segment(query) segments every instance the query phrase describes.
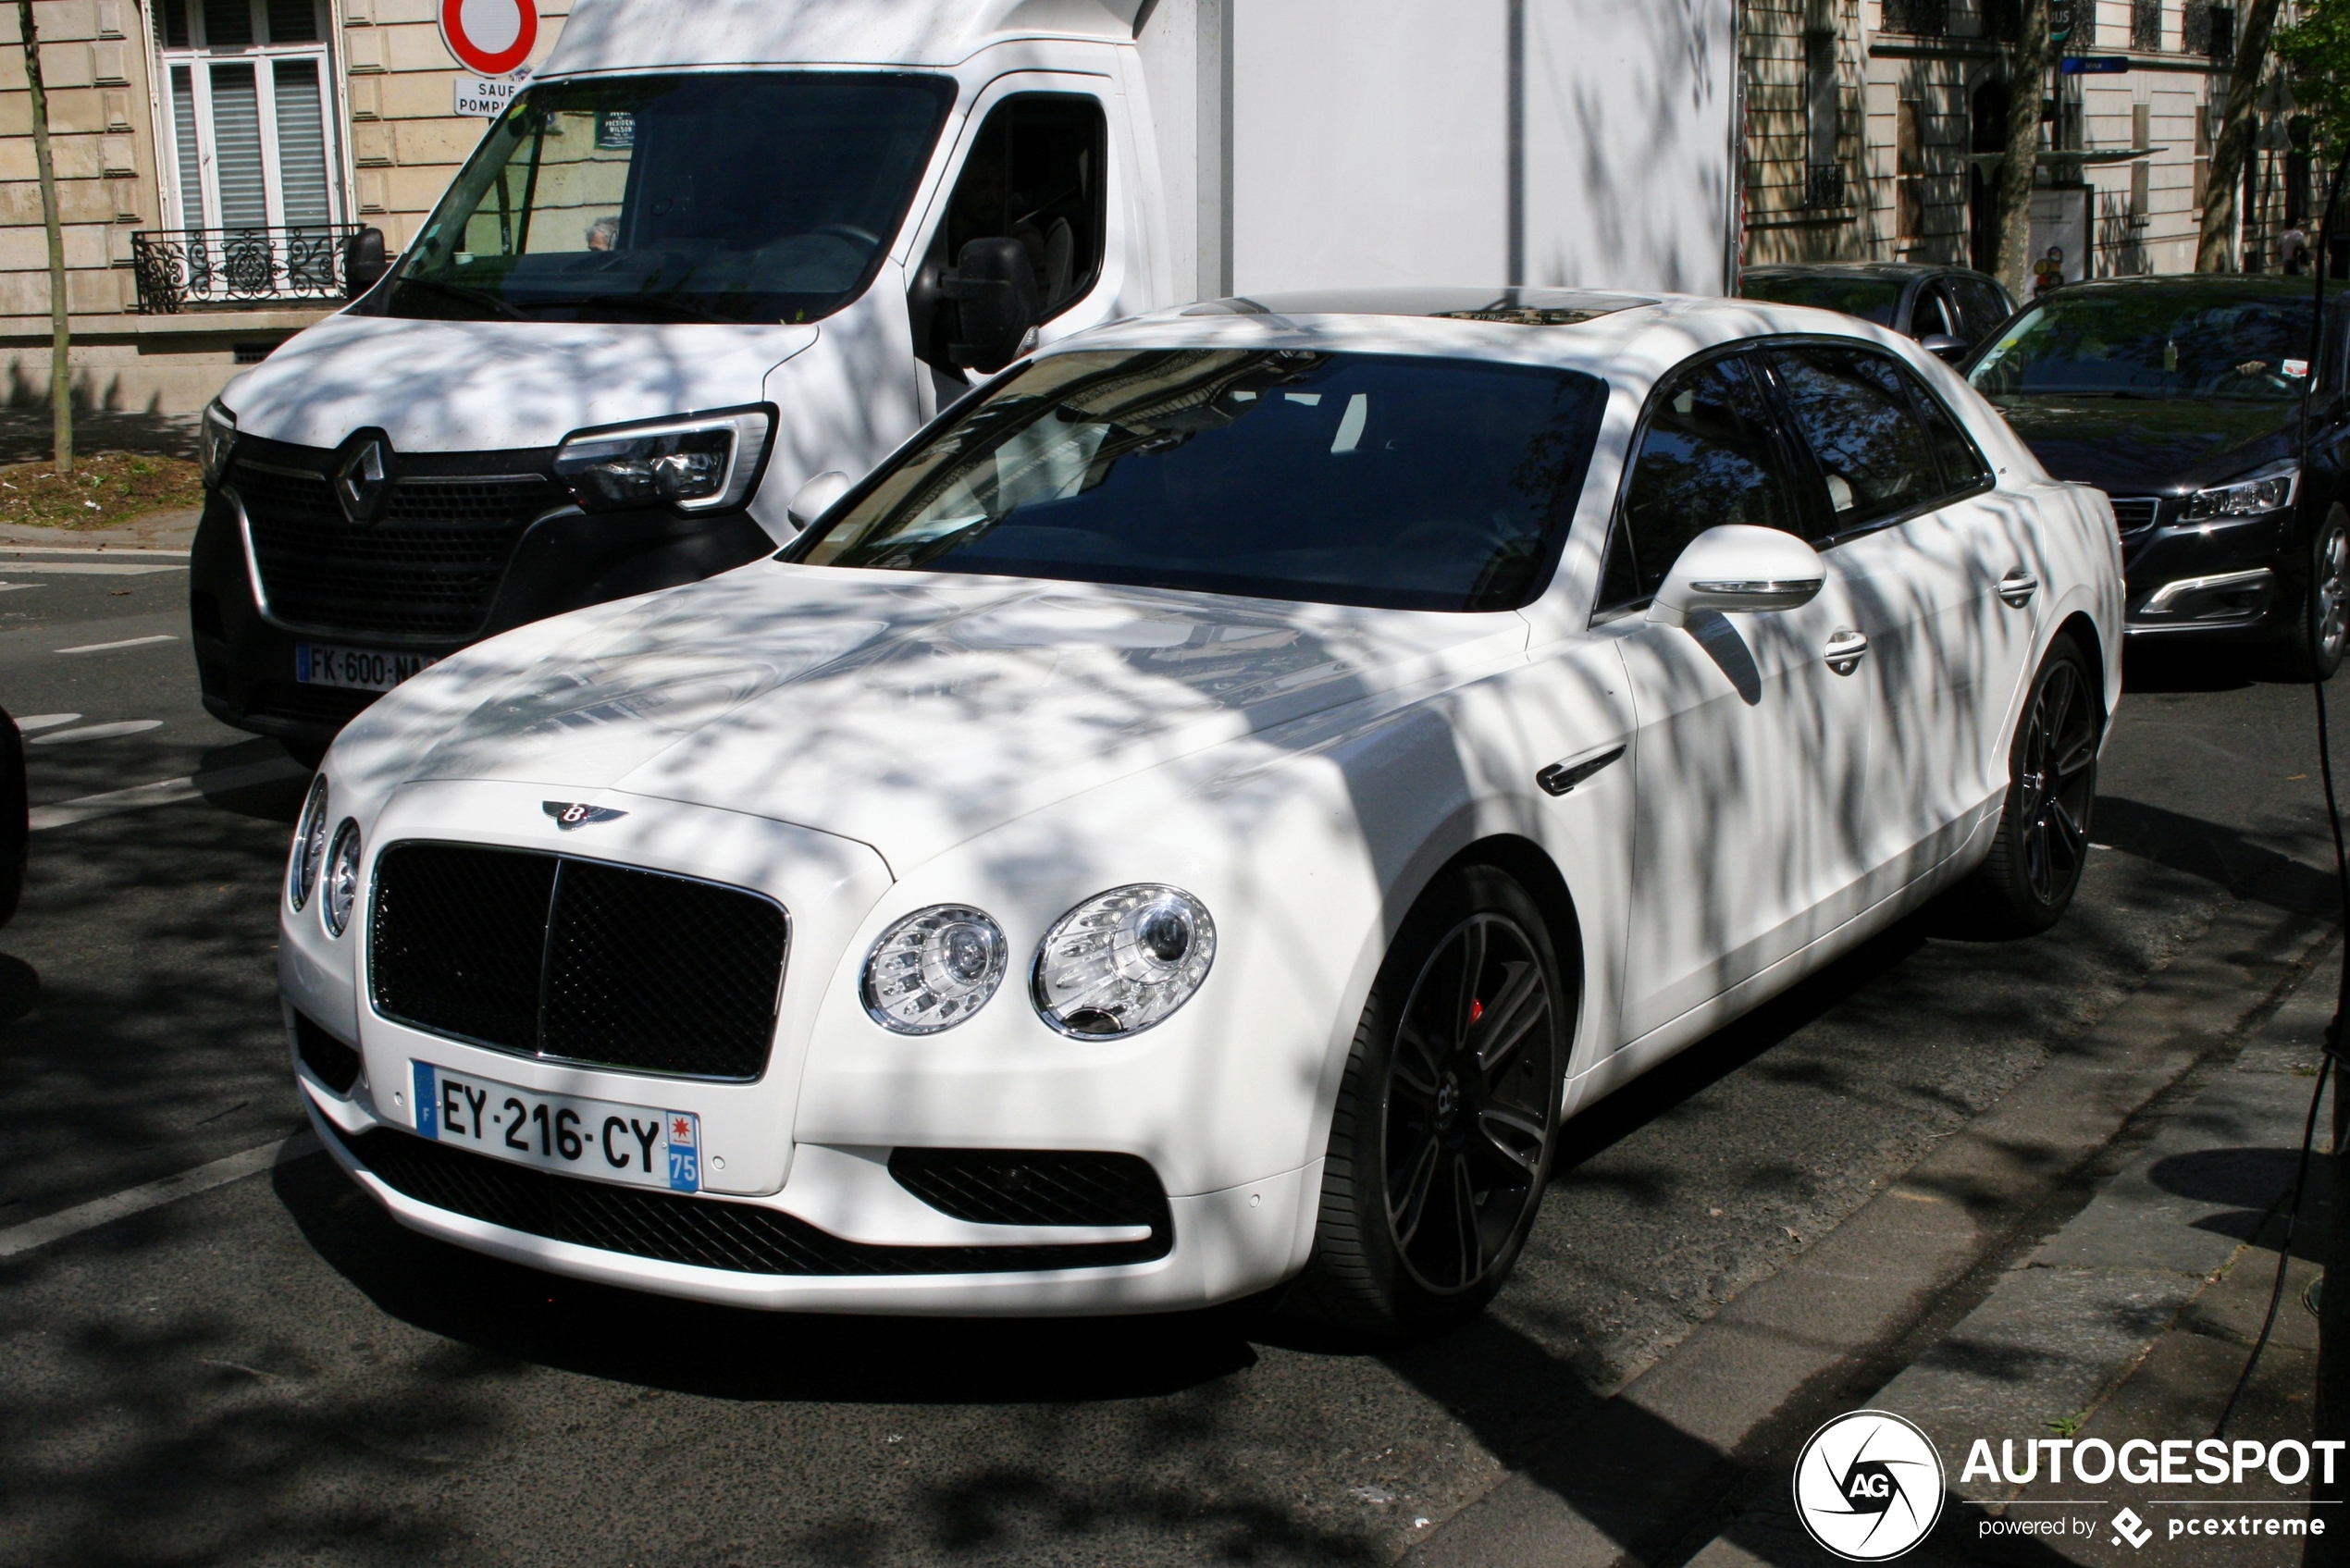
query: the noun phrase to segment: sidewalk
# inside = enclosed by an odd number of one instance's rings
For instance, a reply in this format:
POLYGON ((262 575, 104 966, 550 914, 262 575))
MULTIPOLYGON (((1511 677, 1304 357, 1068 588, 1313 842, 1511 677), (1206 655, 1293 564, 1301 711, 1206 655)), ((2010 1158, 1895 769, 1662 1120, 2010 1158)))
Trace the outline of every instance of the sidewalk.
MULTIPOLYGON (((2051 1480, 2044 1465, 2028 1484, 1960 1476, 1975 1439, 2013 1442, 2019 1470, 2026 1439, 2063 1437, 2110 1443, 2207 1438, 2245 1361, 2268 1302, 2324 1028, 2332 1012, 2339 946, 2328 945, 2307 979, 2241 1052, 2213 1059, 2146 1146, 2104 1183, 2086 1207, 2010 1269, 1968 1316, 1862 1404, 1909 1417, 1931 1435, 1946 1470, 1946 1508, 1931 1537, 1901 1561, 1914 1563, 2098 1564, 2158 1560, 2201 1562, 2298 1562, 2301 1538, 2218 1539, 2172 1534, 2189 1520, 2306 1518, 2307 1485, 2282 1486, 2258 1472, 2230 1487, 2051 1480), (2065 1535, 2011 1537, 1998 1521, 2060 1520, 2065 1535), (2128 1545, 2111 1523, 2126 1506, 2154 1533, 2128 1545)), ((2324 1228, 2326 1161, 2315 1160, 2275 1332, 2226 1432, 2229 1439, 2310 1438, 2318 1326, 2305 1294, 2319 1273, 2310 1255, 2324 1228)), ((1792 1509, 1790 1455, 1742 1488, 1733 1521, 1690 1561, 1690 1568, 1787 1568, 1837 1562, 1804 1535, 1792 1509)), ((2327 1146, 2330 1112, 2319 1112, 2319 1150, 2327 1146)))
POLYGON ((142 549, 188 550, 202 512, 197 508, 150 512, 119 526, 97 529, 71 529, 0 524, 0 556, 9 551, 142 549))

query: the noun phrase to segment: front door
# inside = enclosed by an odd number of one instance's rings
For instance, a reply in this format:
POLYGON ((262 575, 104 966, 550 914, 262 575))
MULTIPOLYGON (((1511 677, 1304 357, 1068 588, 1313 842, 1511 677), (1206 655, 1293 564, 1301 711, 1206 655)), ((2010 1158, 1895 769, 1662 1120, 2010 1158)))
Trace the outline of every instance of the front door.
POLYGON ((1735 522, 1805 532, 1798 469, 1750 360, 1738 353, 1700 362, 1666 379, 1651 398, 1612 535, 1600 600, 1601 629, 1619 636, 1636 721, 1633 887, 1619 1037, 1628 1043, 1664 1026, 1825 934, 1859 877, 1867 827, 1868 702, 1844 650, 1857 627, 1847 588, 1833 567, 1819 597, 1793 611, 1695 615, 1685 628, 1646 620, 1646 608, 1682 548, 1708 527, 1735 522))

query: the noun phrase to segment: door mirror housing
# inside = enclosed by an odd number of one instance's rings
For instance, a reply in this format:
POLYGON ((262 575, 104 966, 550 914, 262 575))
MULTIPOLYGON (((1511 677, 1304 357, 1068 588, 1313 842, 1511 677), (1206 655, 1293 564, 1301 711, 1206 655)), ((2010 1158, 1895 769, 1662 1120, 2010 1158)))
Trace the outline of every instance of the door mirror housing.
POLYGON ((1824 565, 1817 552, 1802 539, 1777 529, 1744 525, 1724 525, 1704 531, 1681 552, 1654 598, 1647 618, 1668 625, 1686 625, 1688 616, 1705 611, 1730 612, 1793 610, 1810 602, 1824 585, 1824 565))
POLYGON ((957 303, 959 330, 948 346, 955 364, 988 374, 1001 370, 1030 345, 1044 309, 1028 249, 1016 238, 976 238, 963 246, 956 270, 943 275, 938 287, 943 297, 957 303))
POLYGON ((343 253, 345 299, 357 300, 381 279, 389 270, 384 236, 380 228, 371 226, 361 228, 346 241, 343 253))
POLYGON ((794 531, 803 531, 848 491, 852 482, 846 473, 835 470, 818 474, 804 483, 787 503, 786 517, 794 531))
POLYGON ((1920 346, 1927 352, 1947 362, 1955 364, 1969 352, 1970 346, 1966 340, 1947 333, 1927 333, 1919 339, 1920 346))

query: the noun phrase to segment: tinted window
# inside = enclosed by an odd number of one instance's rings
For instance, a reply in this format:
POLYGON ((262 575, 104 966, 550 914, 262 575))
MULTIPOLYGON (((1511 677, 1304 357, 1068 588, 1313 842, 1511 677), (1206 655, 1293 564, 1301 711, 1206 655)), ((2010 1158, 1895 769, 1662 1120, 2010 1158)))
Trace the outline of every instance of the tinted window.
POLYGON ((1966 278, 1951 279, 1951 286, 1960 302, 1964 325, 1964 335, 1972 342, 1980 342, 2012 313, 2004 294, 1988 280, 1966 278))
POLYGON ((1280 351, 1189 349, 1073 352, 1045 356, 887 471, 860 502, 785 554, 814 564, 984 574, 1162 586, 1292 599, 1435 611, 1507 610, 1528 600, 1546 577, 1574 511, 1605 395, 1603 382, 1578 373, 1438 359, 1280 351))
POLYGON ((1941 285, 1930 283, 1921 289, 1913 308, 1910 332, 1912 337, 1921 339, 1933 334, 1943 334, 1955 337, 1961 335, 1961 325, 1955 307, 1941 285))
POLYGON ((1837 311, 1887 327, 1894 325, 1904 285, 1900 280, 1830 275, 1767 275, 1747 278, 1740 290, 1745 297, 1837 311))
POLYGON ((1681 551, 1698 534, 1722 524, 1749 524, 1800 533, 1795 493, 1763 399, 1740 358, 1726 358, 1681 373, 1654 394, 1609 549, 1600 604, 1607 609, 1653 596, 1681 551))
POLYGON ((458 319, 805 321, 830 315, 861 291, 897 233, 953 95, 951 80, 917 74, 786 71, 556 81, 532 88, 489 129, 403 261, 387 308, 395 315, 458 319))
POLYGON ((1926 429, 1939 466, 1944 493, 1952 495, 1970 492, 1990 481, 1989 466, 1954 417, 1905 368, 1895 366, 1901 378, 1909 384, 1916 409, 1926 429))
POLYGON ((973 238, 1018 238, 1030 254, 1047 317, 1084 294, 1099 270, 1103 251, 1105 117, 1098 100, 1083 96, 1028 94, 1009 98, 992 110, 971 147, 950 200, 938 260, 950 266, 973 238))
POLYGON ((1934 500, 1942 489, 1930 438, 1910 402, 1905 372, 1880 354, 1840 347, 1808 345, 1774 350, 1774 360, 1797 427, 1817 459, 1826 486, 1831 532, 1843 532, 1934 500))
POLYGON ((1988 397, 2046 393, 2283 401, 2300 396, 2310 351, 2312 311, 2306 296, 2267 291, 2232 295, 2204 286, 2180 290, 2155 285, 2088 289, 2047 300, 2021 315, 1973 365, 1969 380, 1988 397))

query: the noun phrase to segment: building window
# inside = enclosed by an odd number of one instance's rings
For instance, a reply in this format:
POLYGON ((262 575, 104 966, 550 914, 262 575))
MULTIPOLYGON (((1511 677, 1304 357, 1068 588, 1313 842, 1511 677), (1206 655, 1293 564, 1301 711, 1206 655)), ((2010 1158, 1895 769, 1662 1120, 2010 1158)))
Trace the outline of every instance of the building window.
POLYGON ((2215 67, 2232 67, 2234 54, 2235 9, 2232 6, 2209 5, 2208 0, 2187 0, 2183 14, 2183 49, 2187 53, 2205 56, 2215 67))
POLYGON ((1805 34, 1805 123, 1806 173, 1803 204, 1806 207, 1830 207, 1845 204, 1844 176, 1838 157, 1838 100, 1837 38, 1834 32, 1813 31, 1805 34))
POLYGON ((2151 114, 2150 104, 2136 104, 2132 106, 2132 149, 2143 151, 2151 149, 2151 114))
POLYGON ((1944 36, 1948 31, 1949 0, 1883 0, 1883 27, 1885 31, 1926 36, 1944 36))
POLYGON ((1981 0, 1982 31, 1985 36, 1996 42, 2013 43, 2019 41, 2021 34, 2021 0, 1981 0))
POLYGON ((329 67, 326 0, 155 0, 153 12, 168 97, 171 130, 167 186, 181 229, 322 228, 338 221, 343 208, 334 147, 334 78, 329 67))
POLYGON ((2207 204, 2212 142, 2212 111, 2208 105, 2200 105, 2195 112, 2195 154, 2193 171, 2193 191, 2195 205, 2199 209, 2207 204))
POLYGON ((2144 51, 2158 51, 2162 45, 2163 6, 2160 0, 2133 0, 2131 15, 2131 47, 2144 51))
POLYGON ((2128 214, 2133 228, 2146 228, 2150 221, 2151 188, 2151 171, 2148 160, 2141 159, 2132 163, 2128 214))

